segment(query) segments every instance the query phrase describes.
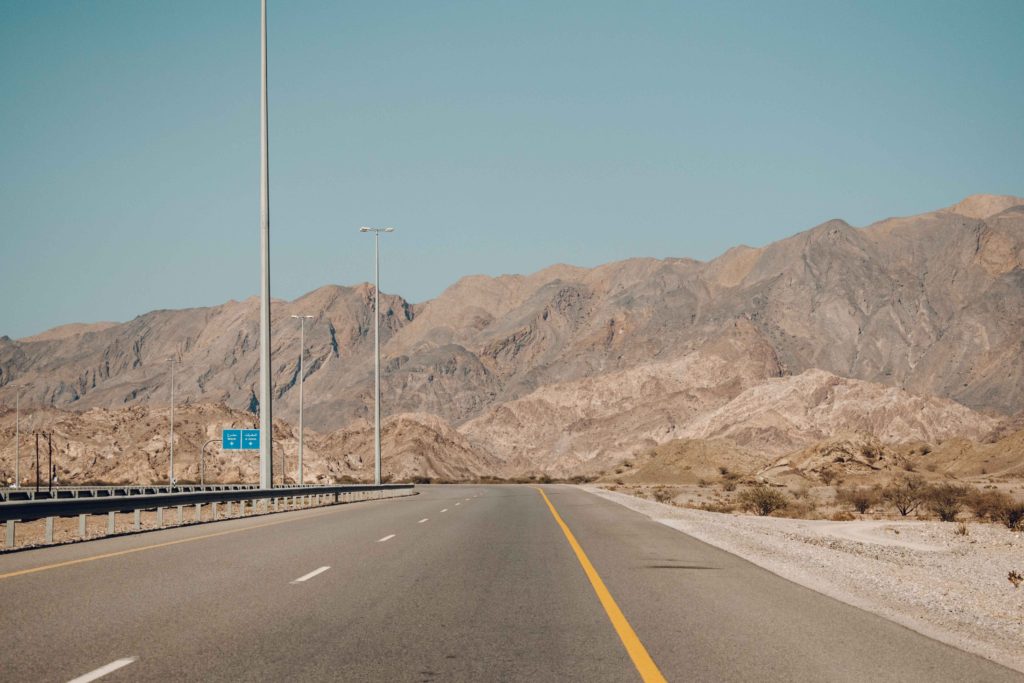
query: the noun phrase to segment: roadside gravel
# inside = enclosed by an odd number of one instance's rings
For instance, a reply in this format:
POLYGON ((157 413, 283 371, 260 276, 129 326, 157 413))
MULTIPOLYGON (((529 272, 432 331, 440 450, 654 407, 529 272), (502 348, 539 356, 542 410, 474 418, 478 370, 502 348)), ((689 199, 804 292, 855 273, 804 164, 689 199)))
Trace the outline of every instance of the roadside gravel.
POLYGON ((1024 585, 1016 589, 1007 578, 1011 569, 1024 574, 1024 535, 993 524, 968 524, 968 536, 956 535, 954 523, 893 520, 840 522, 732 515, 677 507, 585 485, 585 490, 618 503, 687 534, 739 556, 785 578, 842 601, 883 616, 930 637, 1024 672, 1024 585))

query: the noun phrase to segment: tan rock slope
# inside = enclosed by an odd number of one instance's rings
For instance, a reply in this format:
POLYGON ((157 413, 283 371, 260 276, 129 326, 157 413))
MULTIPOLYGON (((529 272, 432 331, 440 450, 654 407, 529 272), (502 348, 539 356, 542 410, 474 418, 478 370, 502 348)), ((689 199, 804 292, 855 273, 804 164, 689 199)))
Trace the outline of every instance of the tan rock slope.
MULTIPOLYGON (((45 487, 48 456, 47 434, 52 435, 53 461, 61 484, 107 483, 116 485, 167 482, 169 458, 169 410, 137 406, 115 410, 96 408, 81 413, 48 409, 21 417, 21 481, 32 486, 35 481, 35 432, 41 433, 41 482, 45 487)), ((434 415, 398 415, 385 420, 382 430, 383 472, 386 479, 409 480, 421 477, 462 480, 476 478, 481 473, 500 472, 500 466, 486 454, 473 451, 462 436, 434 415)), ((205 482, 210 483, 253 483, 258 481, 257 452, 222 452, 219 446, 221 429, 256 427, 253 414, 212 404, 193 404, 176 407, 175 448, 175 476, 181 481, 200 482, 201 454, 205 445, 205 482)), ((325 435, 306 430, 304 449, 304 472, 306 483, 373 481, 373 432, 370 424, 360 420, 349 427, 325 435)), ((275 482, 295 482, 297 477, 297 433, 287 422, 275 420, 275 482)), ((0 481, 14 478, 15 428, 13 411, 0 412, 0 481)))
MULTIPOLYGON (((417 416, 396 431, 415 443, 414 430, 443 435, 431 467, 438 475, 493 467, 504 472, 566 472, 604 468, 635 451, 675 439, 723 439, 776 456, 849 430, 886 441, 980 438, 997 427, 990 416, 1018 415, 1024 404, 1024 199, 978 194, 944 210, 882 221, 860 230, 837 219, 761 248, 737 247, 708 263, 684 259, 629 259, 589 269, 559 264, 528 276, 465 277, 432 301, 414 305, 393 294, 382 297, 383 399, 386 415, 434 415, 438 423, 417 416)), ((15 385, 24 386, 24 405, 81 411, 168 404, 169 356, 179 357, 178 400, 252 412, 257 406, 257 304, 249 300, 209 308, 150 312, 124 324, 64 327, 24 340, 0 337, 0 405, 13 406, 15 385)), ((296 300, 273 302, 275 415, 294 424, 297 417, 298 330, 291 313, 315 315, 307 331, 306 424, 324 434, 350 425, 356 431, 372 416, 372 286, 325 286, 296 300)))

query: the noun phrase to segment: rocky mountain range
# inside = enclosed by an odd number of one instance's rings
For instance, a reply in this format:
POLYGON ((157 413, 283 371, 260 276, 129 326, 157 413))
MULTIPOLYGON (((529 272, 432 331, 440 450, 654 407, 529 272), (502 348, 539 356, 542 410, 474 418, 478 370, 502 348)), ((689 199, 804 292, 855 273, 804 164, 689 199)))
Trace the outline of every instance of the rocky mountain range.
MULTIPOLYGON (((560 264, 528 276, 472 276, 461 279, 434 300, 418 304, 381 294, 384 413, 443 435, 468 470, 573 472, 605 468, 639 449, 678 439, 722 439, 775 456, 847 429, 889 441, 979 438, 1024 405, 1024 199, 978 194, 948 208, 912 217, 892 218, 858 229, 836 219, 762 248, 737 247, 709 262, 680 259, 629 259, 589 269, 560 264)), ((255 299, 213 307, 148 313, 124 324, 68 325, 27 339, 0 338, 0 404, 12 407, 18 385, 25 405, 75 411, 167 406, 171 357, 177 362, 176 396, 186 404, 220 404, 242 413, 256 409, 258 305, 255 299)), ((314 315, 306 330, 305 423, 343 451, 346 430, 372 417, 372 286, 326 286, 297 299, 272 303, 275 416, 294 424, 297 412, 298 332, 292 313, 314 315)))

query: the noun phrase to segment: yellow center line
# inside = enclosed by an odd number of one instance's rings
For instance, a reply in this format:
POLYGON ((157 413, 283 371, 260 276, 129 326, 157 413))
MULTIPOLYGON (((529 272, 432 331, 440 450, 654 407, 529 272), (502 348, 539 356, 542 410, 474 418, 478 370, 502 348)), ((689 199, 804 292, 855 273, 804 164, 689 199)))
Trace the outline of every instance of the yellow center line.
POLYGON ((551 513, 562 530, 596 593, 606 613, 642 679, 646 683, 665 683, 666 680, 620 609, 580 545, 542 488, 535 487, 544 499, 551 513))
POLYGON ((136 553, 144 551, 238 533, 317 517, 342 509, 342 505, 337 508, 326 510, 316 513, 290 519, 282 519, 236 529, 215 532, 187 538, 164 542, 71 560, 14 571, 0 575, 0 581, 23 575, 46 571, 69 566, 136 553))

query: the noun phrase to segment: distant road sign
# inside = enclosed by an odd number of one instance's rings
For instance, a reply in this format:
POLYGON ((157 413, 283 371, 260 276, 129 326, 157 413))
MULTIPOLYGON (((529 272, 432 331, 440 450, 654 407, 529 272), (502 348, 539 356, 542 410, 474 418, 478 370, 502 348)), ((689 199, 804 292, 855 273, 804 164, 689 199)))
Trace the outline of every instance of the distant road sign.
POLYGON ((241 430, 241 450, 260 450, 260 430, 256 429, 247 429, 245 430, 241 430))
POLYGON ((222 450, 240 450, 242 441, 241 436, 242 430, 236 429, 226 429, 222 431, 222 450))

